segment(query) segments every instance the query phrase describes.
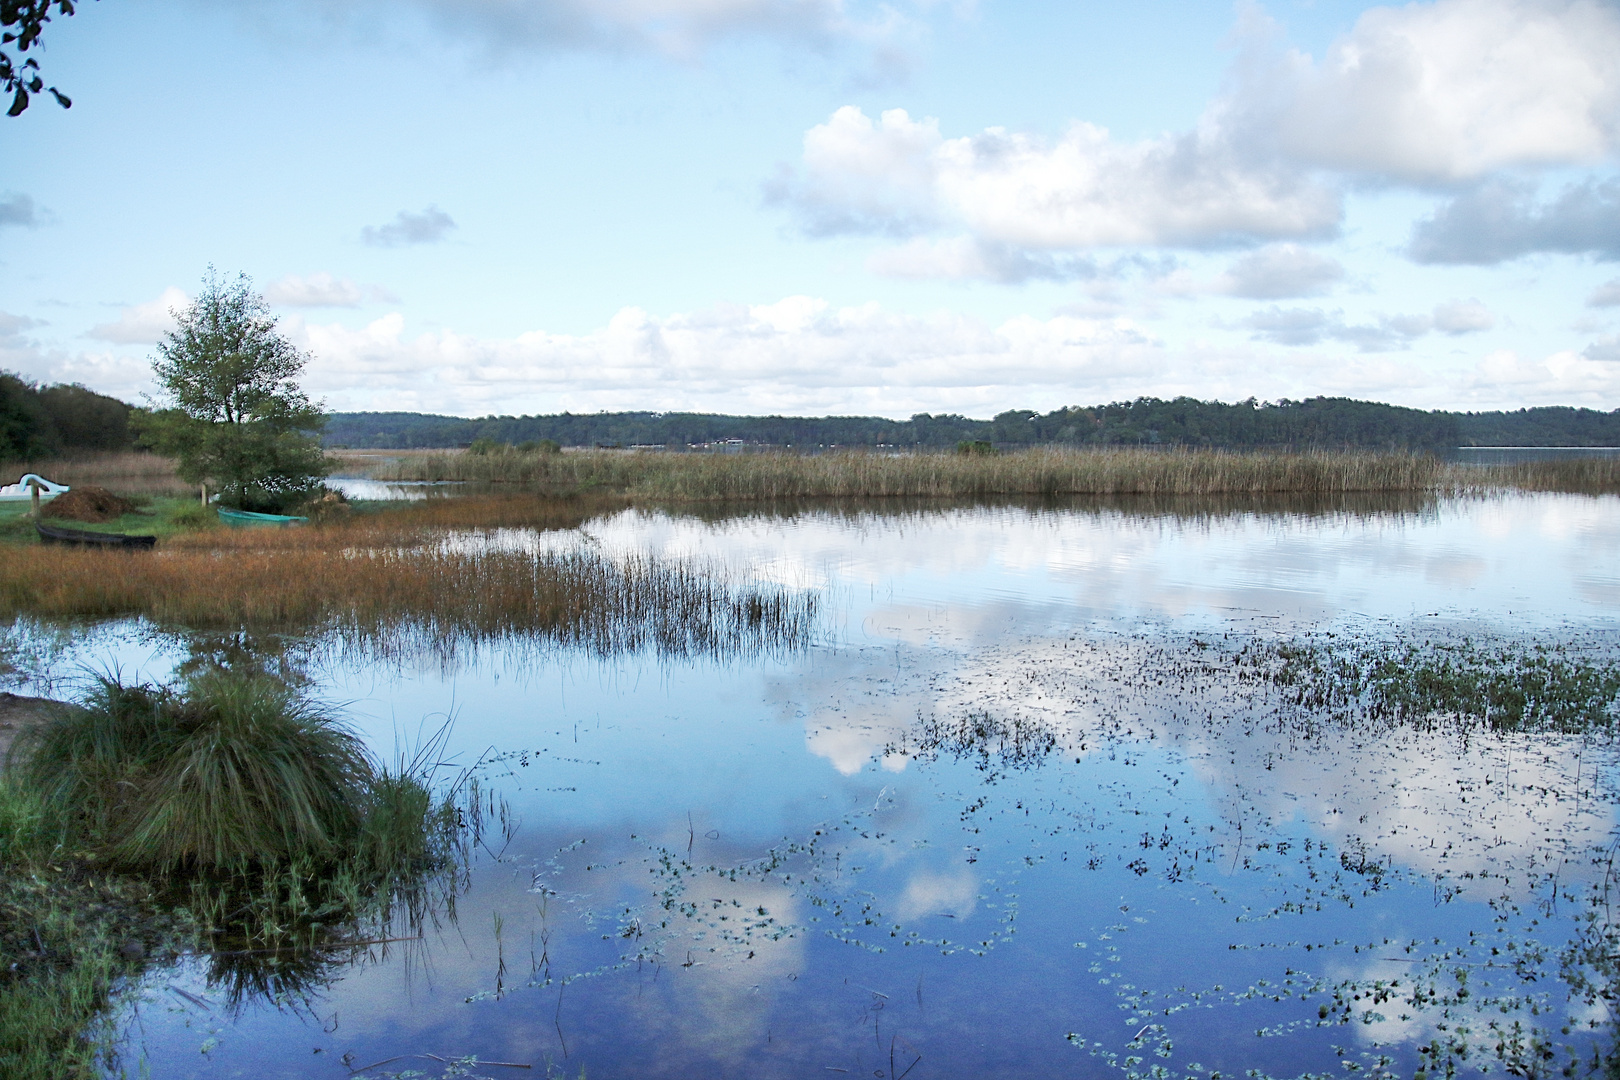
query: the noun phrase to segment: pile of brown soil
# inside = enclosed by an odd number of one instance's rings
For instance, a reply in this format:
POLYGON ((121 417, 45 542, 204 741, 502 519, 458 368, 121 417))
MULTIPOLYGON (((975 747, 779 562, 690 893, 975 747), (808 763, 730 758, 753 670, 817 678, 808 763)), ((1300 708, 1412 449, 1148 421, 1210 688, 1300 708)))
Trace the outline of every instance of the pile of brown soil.
POLYGON ((73 486, 70 491, 57 497, 42 505, 41 516, 82 522, 101 523, 113 520, 136 508, 133 503, 115 495, 106 489, 92 485, 73 486))

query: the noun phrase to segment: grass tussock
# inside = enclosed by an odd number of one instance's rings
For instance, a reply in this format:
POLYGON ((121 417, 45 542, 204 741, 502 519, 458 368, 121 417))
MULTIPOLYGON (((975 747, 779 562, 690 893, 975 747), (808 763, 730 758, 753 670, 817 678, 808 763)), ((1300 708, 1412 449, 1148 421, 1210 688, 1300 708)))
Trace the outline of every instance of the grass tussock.
POLYGON ((147 868, 158 873, 239 866, 261 858, 279 862, 299 857, 330 857, 358 838, 375 772, 358 739, 275 679, 204 671, 181 690, 100 679, 83 707, 28 733, 19 743, 21 778, 41 796, 52 815, 75 834, 94 837, 99 850, 117 865, 147 868))
POLYGON ((0 781, 0 1075, 18 1079, 101 1076, 112 1070, 118 994, 137 981, 146 963, 194 953, 208 956, 210 985, 223 989, 234 1008, 263 995, 281 1003, 304 998, 355 956, 355 946, 414 932, 452 906, 482 822, 482 797, 466 779, 436 792, 432 780, 438 740, 392 770, 375 764, 353 735, 311 703, 262 672, 211 669, 170 688, 102 679, 82 704, 20 740, 0 781))
POLYGON ((1445 480, 1446 467, 1435 458, 1401 454, 1333 453, 1245 454, 1197 450, 1039 448, 1000 455, 932 453, 889 455, 856 452, 815 455, 775 452, 730 455, 596 451, 547 454, 504 449, 481 455, 443 451, 411 455, 374 467, 375 479, 447 480, 522 483, 548 493, 605 493, 654 500, 759 500, 845 498, 943 498, 988 496, 1257 494, 1277 492, 1321 493, 1429 490, 1445 480))

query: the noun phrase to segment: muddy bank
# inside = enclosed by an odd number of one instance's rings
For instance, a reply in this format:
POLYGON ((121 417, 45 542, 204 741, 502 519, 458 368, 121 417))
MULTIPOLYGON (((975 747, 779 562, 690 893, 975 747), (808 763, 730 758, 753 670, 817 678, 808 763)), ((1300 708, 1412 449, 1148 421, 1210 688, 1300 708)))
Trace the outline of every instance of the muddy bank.
POLYGON ((19 733, 44 721, 61 709, 68 707, 65 703, 53 699, 23 696, 7 692, 0 692, 0 765, 7 761, 14 740, 19 733))

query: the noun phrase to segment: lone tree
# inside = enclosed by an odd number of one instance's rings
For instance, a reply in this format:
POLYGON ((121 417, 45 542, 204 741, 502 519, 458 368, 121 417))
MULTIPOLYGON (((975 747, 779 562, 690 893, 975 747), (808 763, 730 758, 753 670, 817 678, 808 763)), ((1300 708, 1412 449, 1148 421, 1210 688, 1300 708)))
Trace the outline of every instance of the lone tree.
POLYGON ((152 367, 167 400, 162 407, 136 419, 143 444, 179 459, 179 475, 190 483, 207 483, 220 492, 222 503, 242 509, 280 511, 311 495, 333 464, 323 455, 317 435, 326 421, 319 406, 311 403, 295 382, 309 359, 279 333, 264 296, 254 292, 246 274, 225 282, 210 265, 197 299, 184 311, 174 312, 178 325, 158 344, 152 367))

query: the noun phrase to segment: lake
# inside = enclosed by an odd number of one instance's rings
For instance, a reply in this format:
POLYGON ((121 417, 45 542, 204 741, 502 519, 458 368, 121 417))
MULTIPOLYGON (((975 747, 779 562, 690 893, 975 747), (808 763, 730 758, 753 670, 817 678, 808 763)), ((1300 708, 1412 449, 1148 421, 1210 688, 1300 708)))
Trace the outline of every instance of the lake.
MULTIPOLYGON (((811 642, 739 656, 602 655, 521 640, 362 655, 336 641, 293 642, 313 687, 390 759, 453 718, 443 758, 478 770, 492 814, 463 893, 418 940, 372 945, 322 979, 232 1004, 198 958, 153 971, 125 1004, 125 1066, 158 1077, 494 1076, 715 1077, 1379 1076, 1480 1069, 1546 1073, 1609 1043, 1615 933, 1607 905, 1616 841, 1615 747, 1601 732, 1503 732, 1315 707, 1276 673, 1303 647, 1318 656, 1482 649, 1613 663, 1620 654, 1620 498, 1541 494, 1266 503, 1091 501, 983 506, 794 507, 746 513, 619 511, 572 531, 493 530, 446 535, 457 546, 655 555, 816 596, 818 620, 811 642)), ((70 690, 74 671, 114 668, 161 678, 188 654, 186 636, 128 620, 63 635, 23 630, 43 658, 34 690, 70 690)))

